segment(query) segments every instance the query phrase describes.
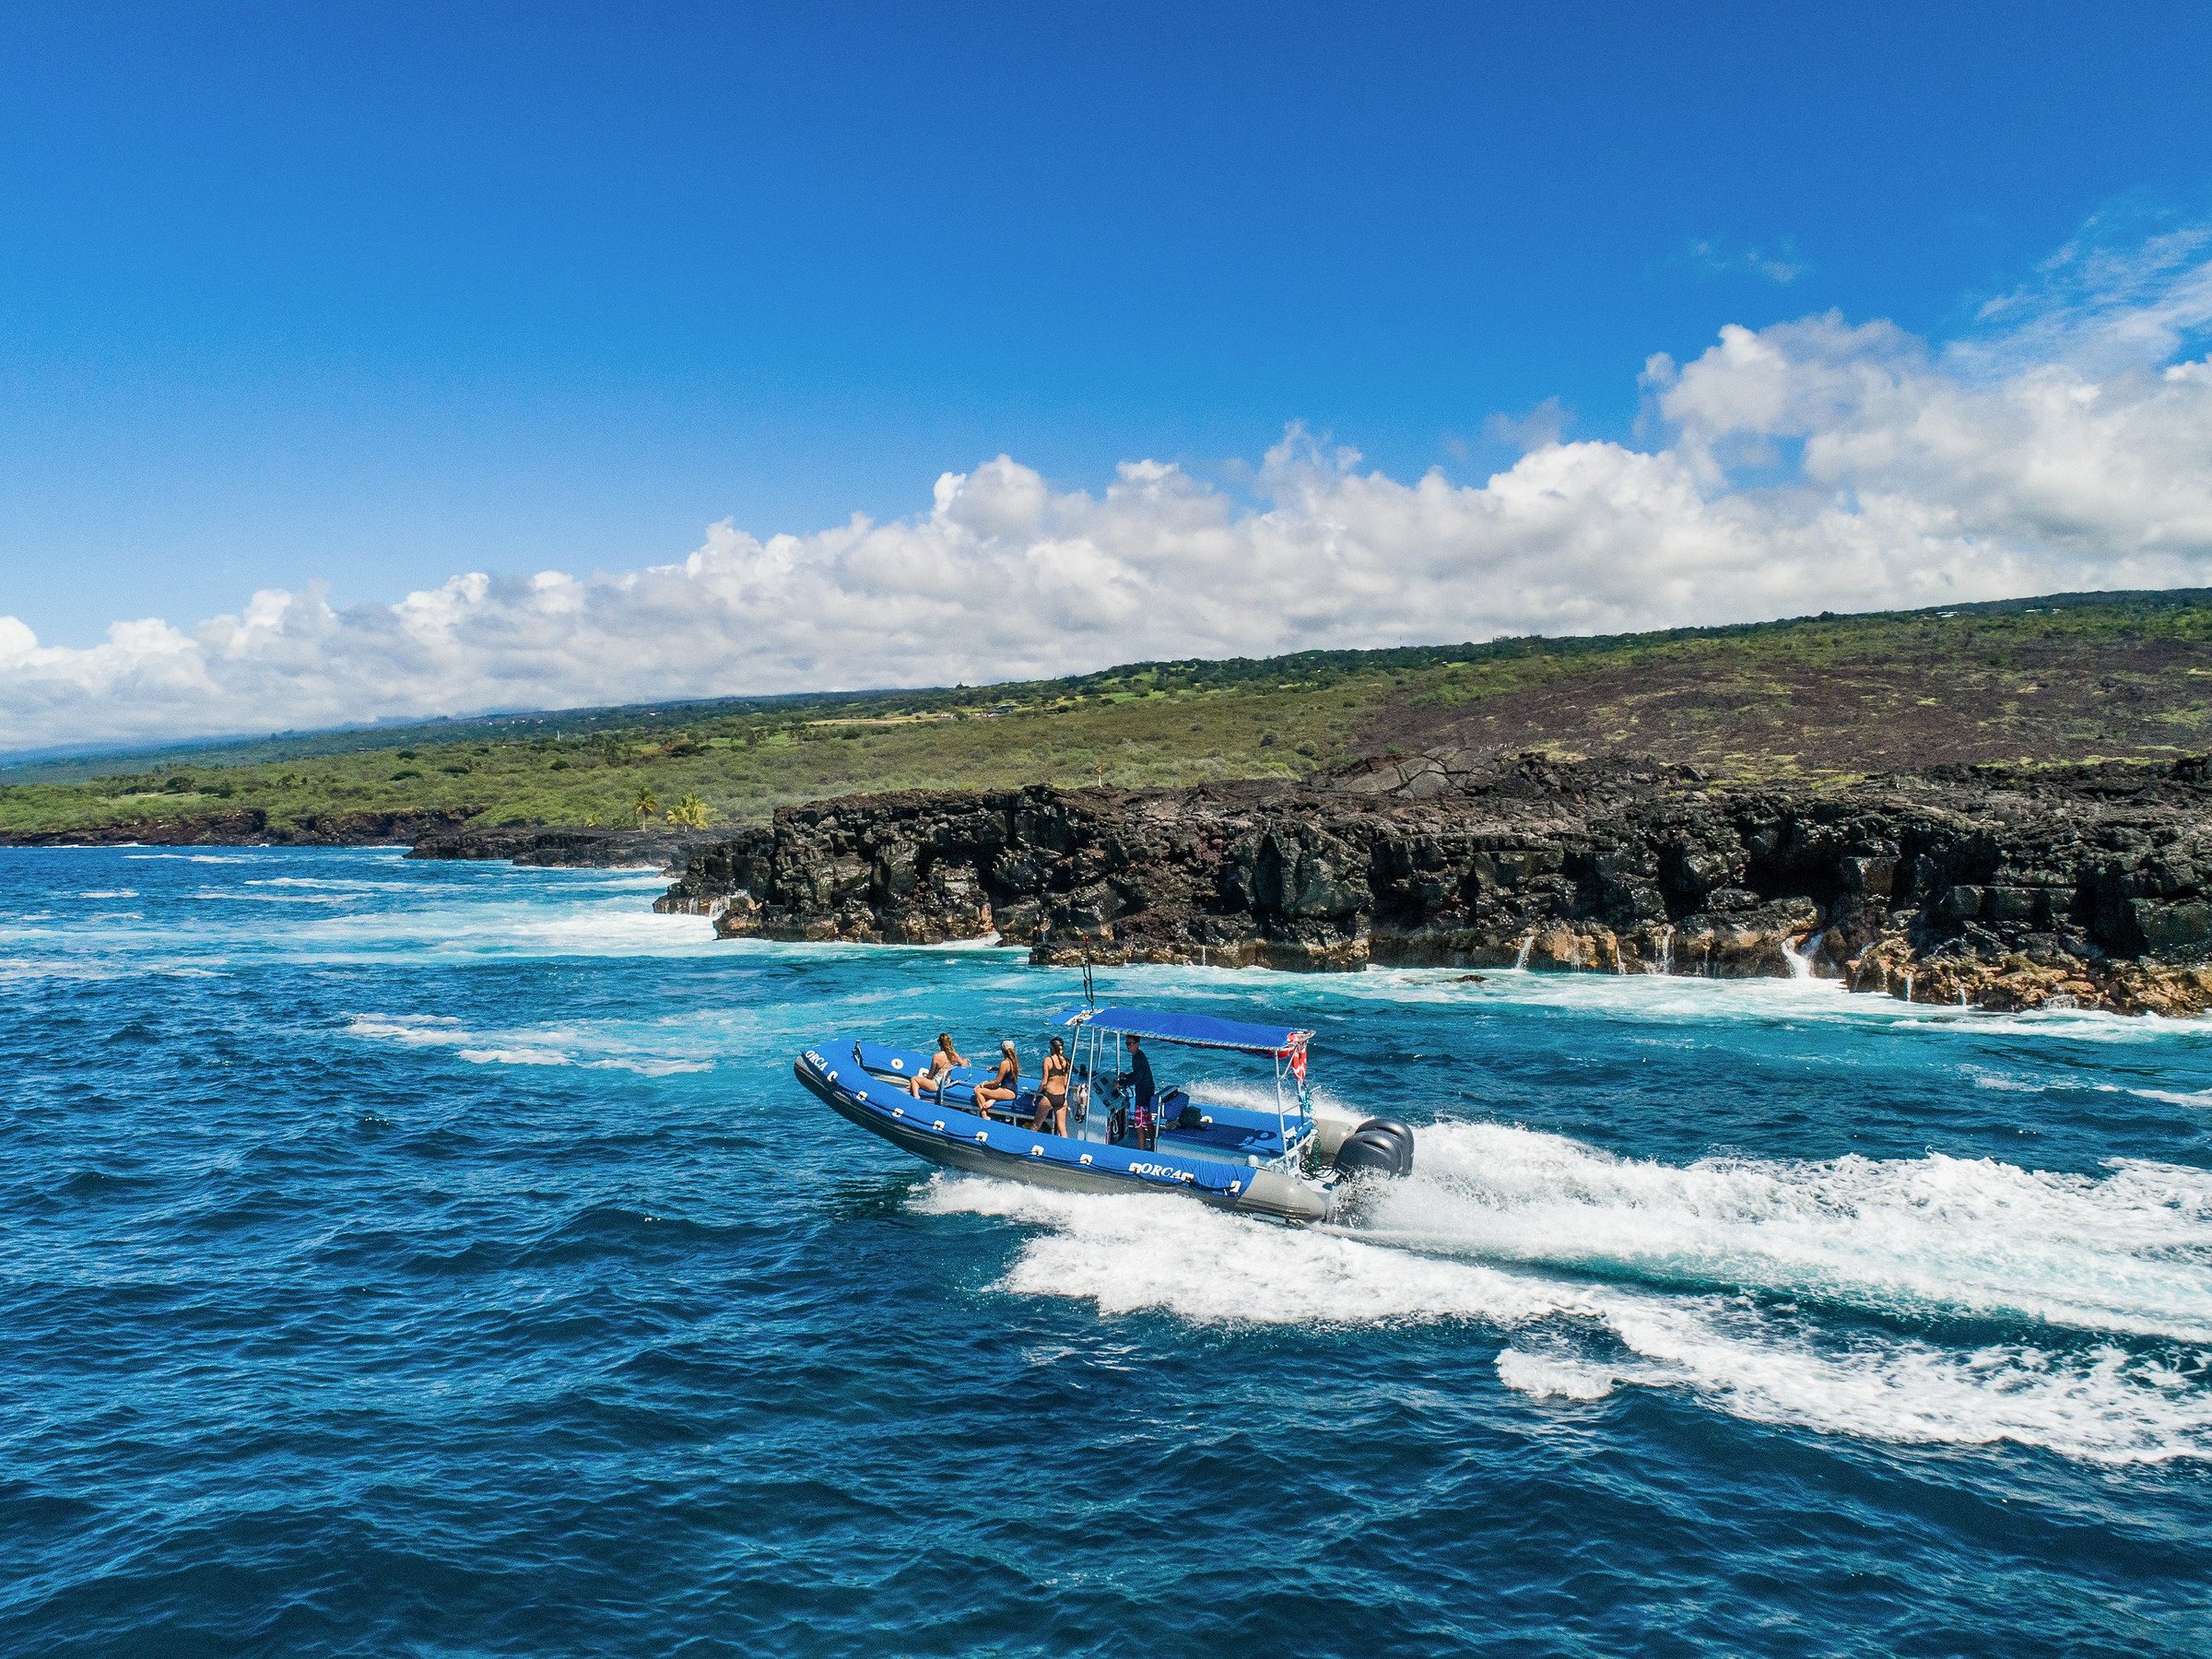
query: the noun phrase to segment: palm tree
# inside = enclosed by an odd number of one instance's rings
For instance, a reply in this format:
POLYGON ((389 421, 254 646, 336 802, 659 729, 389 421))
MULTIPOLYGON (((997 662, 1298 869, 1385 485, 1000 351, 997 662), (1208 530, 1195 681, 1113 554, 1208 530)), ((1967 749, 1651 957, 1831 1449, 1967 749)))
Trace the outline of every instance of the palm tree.
POLYGON ((632 809, 640 826, 659 812, 659 804, 650 786, 640 787, 634 801, 632 809))

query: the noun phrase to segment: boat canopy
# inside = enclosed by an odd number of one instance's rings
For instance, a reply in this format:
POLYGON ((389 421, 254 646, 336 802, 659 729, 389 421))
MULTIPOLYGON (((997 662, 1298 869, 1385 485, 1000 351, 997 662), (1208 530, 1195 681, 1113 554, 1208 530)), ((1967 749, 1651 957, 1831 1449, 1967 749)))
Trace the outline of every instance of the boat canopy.
POLYGON ((1311 1030, 1256 1025, 1200 1015, 1111 1006, 1100 1008, 1077 1007, 1056 1017, 1053 1023, 1187 1045, 1224 1049, 1283 1058, 1302 1048, 1313 1034, 1311 1030))

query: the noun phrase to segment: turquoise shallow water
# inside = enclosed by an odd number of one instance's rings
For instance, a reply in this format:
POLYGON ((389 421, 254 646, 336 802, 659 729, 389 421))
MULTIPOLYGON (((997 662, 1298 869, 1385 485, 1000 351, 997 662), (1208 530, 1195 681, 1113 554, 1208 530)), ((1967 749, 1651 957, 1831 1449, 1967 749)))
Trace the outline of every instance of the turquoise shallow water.
MULTIPOLYGON (((716 945, 697 920, 650 915, 654 877, 408 863, 384 852, 0 852, 0 1652, 76 1653, 2203 1653, 2212 1611, 2212 1027, 1911 1009, 1818 985, 1403 972, 1314 979, 1159 970, 1104 975, 1112 995, 1312 1024, 1320 1088, 1421 1125, 1420 1170, 1356 1231, 1290 1231, 1169 1199, 1064 1197, 934 1174, 831 1117, 790 1080, 792 1053, 832 1035, 1030 1034, 1073 986, 1006 953, 716 945)), ((1233 1096, 1230 1068, 1206 1066, 1200 1089, 1233 1096)))

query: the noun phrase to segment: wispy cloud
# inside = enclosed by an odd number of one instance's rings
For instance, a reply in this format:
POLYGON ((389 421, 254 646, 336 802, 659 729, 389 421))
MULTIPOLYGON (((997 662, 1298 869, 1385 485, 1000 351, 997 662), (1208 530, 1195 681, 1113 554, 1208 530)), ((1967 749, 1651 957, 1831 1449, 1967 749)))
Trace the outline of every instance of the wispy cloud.
POLYGON ((317 585, 260 593, 238 611, 182 629, 155 618, 120 622, 92 649, 44 647, 20 621, 0 618, 0 746, 312 726, 343 720, 724 693, 938 683, 1058 674, 1138 657, 1657 627, 2085 588, 2212 583, 2212 360, 2179 357, 2212 293, 2212 231, 2171 228, 2135 249, 2065 250, 1959 340, 1931 344, 1891 324, 1827 313, 1760 329, 1732 326, 1691 362, 1654 356, 1642 374, 1655 423, 1647 446, 1564 439, 1564 412, 1550 405, 1487 434, 1525 452, 1480 484, 1395 479, 1293 426, 1231 494, 1168 464, 1131 460, 1102 491, 1058 488, 1009 455, 942 477, 912 516, 763 538, 722 524, 684 560, 612 574, 462 575, 390 604, 334 608, 317 585))
POLYGON ((1953 343, 1952 355, 1959 364, 1988 372, 2016 372, 2038 363, 2067 362, 2100 375, 2161 363, 2186 350, 2202 347, 2212 332, 2212 224, 2159 222, 2164 216, 2124 201, 2099 214, 2018 288, 1984 301, 1977 314, 1983 331, 1953 343))
POLYGON ((1736 246, 1712 240, 1694 240, 1688 243, 1677 262, 1709 276, 1751 275, 1786 287, 1810 269, 1808 263, 1799 254, 1792 239, 1785 237, 1768 246, 1736 246))

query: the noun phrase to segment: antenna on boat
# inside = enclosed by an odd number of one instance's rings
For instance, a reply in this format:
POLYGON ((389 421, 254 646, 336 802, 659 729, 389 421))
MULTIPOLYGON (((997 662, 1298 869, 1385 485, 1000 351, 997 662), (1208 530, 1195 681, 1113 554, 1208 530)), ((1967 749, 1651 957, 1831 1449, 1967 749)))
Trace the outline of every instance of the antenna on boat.
POLYGON ((1087 949, 1082 956, 1083 986, 1087 1006, 1095 1010, 1096 1003, 1092 961, 1087 949))

